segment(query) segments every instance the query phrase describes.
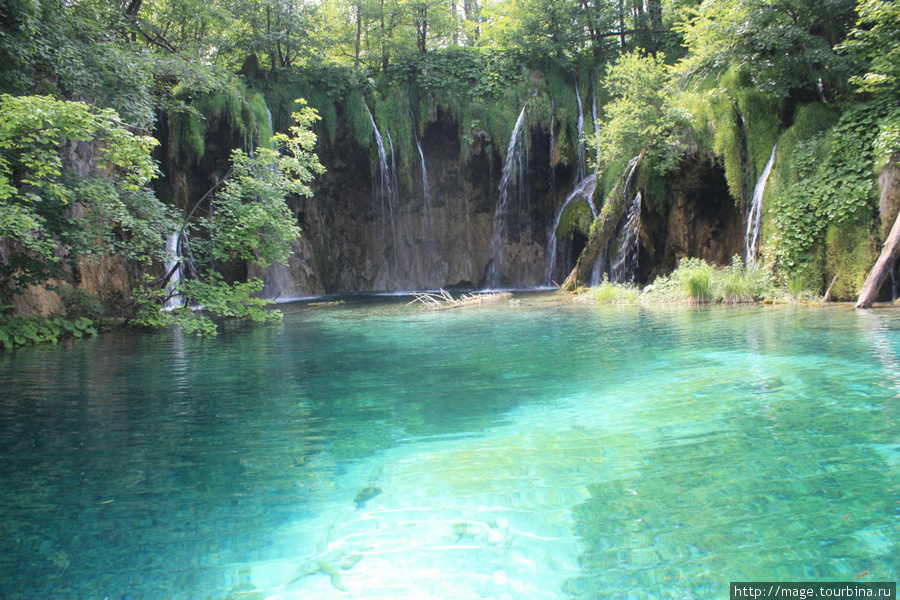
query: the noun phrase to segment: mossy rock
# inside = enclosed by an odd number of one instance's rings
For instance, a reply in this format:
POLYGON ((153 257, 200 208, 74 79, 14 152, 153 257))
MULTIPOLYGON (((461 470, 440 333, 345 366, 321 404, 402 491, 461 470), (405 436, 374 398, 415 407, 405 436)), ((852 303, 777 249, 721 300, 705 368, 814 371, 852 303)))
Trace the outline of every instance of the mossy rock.
POLYGON ((837 277, 831 296, 834 300, 849 301, 856 298, 865 281, 867 273, 878 258, 878 236, 871 226, 861 223, 840 225, 829 225, 826 234, 825 265, 826 285, 833 279, 837 277))

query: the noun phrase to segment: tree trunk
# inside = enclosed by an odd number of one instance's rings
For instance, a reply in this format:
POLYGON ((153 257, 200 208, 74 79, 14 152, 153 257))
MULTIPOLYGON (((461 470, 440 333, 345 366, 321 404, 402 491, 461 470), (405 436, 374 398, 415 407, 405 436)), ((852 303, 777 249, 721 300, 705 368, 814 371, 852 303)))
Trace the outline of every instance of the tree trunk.
POLYGON ((622 51, 624 52, 626 43, 625 34, 625 11, 624 0, 619 0, 619 15, 620 43, 622 51))
POLYGON ((649 0, 648 5, 648 11, 650 19, 650 25, 651 29, 662 29, 662 9, 661 0, 649 0))
POLYGON ((451 0, 451 12, 452 34, 452 44, 455 46, 459 46, 459 34, 458 11, 456 0, 451 0))
POLYGON ((881 254, 866 280, 860 293, 855 308, 870 308, 874 302, 885 278, 890 272, 900 253, 900 214, 899 214, 883 247, 881 254))
POLYGON ((644 155, 644 151, 631 162, 622 179, 621 184, 617 186, 604 205, 599 218, 599 225, 592 226, 589 241, 580 255, 573 270, 559 288, 563 291, 574 291, 578 286, 578 280, 586 273, 590 272, 599 256, 603 253, 610 241, 616 233, 619 225, 628 207, 635 195, 633 188, 634 174, 644 155))
POLYGON ((361 43, 362 31, 361 5, 357 3, 356 8, 356 27, 357 25, 356 34, 355 49, 354 66, 354 70, 359 71, 361 43))

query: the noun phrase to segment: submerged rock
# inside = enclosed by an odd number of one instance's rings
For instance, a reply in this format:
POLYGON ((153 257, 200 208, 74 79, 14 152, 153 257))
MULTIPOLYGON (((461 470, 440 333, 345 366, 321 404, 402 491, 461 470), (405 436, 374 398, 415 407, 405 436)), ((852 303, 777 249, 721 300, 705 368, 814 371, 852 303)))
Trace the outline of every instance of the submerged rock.
POLYGON ((366 502, 380 494, 382 491, 380 487, 365 487, 353 498, 357 509, 364 507, 366 502))

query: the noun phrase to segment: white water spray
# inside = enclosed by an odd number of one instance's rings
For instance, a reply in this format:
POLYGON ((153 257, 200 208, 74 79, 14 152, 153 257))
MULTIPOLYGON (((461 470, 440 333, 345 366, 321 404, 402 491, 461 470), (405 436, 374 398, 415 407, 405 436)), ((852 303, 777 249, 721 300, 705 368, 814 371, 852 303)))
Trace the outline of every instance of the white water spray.
MULTIPOLYGON (((167 286, 166 290, 169 295, 176 291, 176 287, 182 280, 182 267, 178 251, 181 234, 179 232, 168 234, 166 242, 166 274, 172 273, 167 286)), ((174 310, 183 306, 183 302, 180 296, 175 295, 169 298, 164 302, 163 309, 169 311, 174 310)))
MULTIPOLYGON (((395 207, 399 193, 399 187, 396 176, 396 171, 392 168, 393 162, 389 162, 383 138, 372 114, 367 105, 365 106, 373 128, 379 159, 379 192, 381 208, 382 234, 383 244, 387 245, 387 227, 389 222, 392 234, 393 254, 393 269, 396 275, 397 266, 396 249, 397 241, 394 220, 395 207)), ((390 265, 384 264, 386 275, 390 269, 390 265)), ((393 161, 393 148, 391 148, 391 157, 393 161)), ((392 147, 389 133, 388 140, 392 147)))
POLYGON ((586 168, 586 162, 584 140, 584 113, 576 76, 575 81, 575 91, 578 108, 577 133, 577 158, 578 162, 577 169, 577 181, 580 182, 585 178, 586 168))
POLYGON ((502 173, 499 189, 500 194, 494 216, 493 236, 490 244, 491 264, 486 283, 491 287, 497 287, 501 282, 502 271, 505 265, 503 248, 507 237, 512 200, 516 203, 515 208, 521 209, 525 203, 526 193, 524 179, 527 162, 527 136, 523 135, 525 128, 526 103, 518 117, 511 136, 502 173))
POLYGON ((610 267, 611 275, 611 281, 615 283, 631 283, 635 280, 638 270, 639 244, 639 237, 641 222, 641 212, 642 196, 639 191, 634 197, 625 219, 618 233, 619 246, 617 254, 610 267))
POLYGON ((559 241, 556 236, 562 217, 566 209, 569 205, 579 201, 586 201, 591 210, 593 216, 596 218, 597 214, 593 201, 593 196, 597 182, 596 175, 591 175, 581 181, 567 197, 559 210, 553 226, 550 230, 548 237, 547 247, 548 261, 548 272, 546 285, 552 285, 558 266, 558 253, 557 248, 559 241))
POLYGON ((767 181, 775 161, 777 146, 775 146, 767 163, 755 186, 748 215, 745 239, 745 260, 748 265, 755 265, 758 259, 759 249, 761 238, 761 223, 762 201, 767 181))

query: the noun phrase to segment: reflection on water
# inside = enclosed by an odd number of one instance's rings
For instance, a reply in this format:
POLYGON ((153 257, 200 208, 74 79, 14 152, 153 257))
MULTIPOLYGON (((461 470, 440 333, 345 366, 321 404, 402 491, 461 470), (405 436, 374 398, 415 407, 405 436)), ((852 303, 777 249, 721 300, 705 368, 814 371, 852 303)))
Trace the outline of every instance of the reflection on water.
POLYGON ((517 302, 430 313, 392 299, 321 308, 287 304, 284 324, 250 327, 232 324, 217 338, 200 340, 167 335, 117 335, 0 355, 0 598, 720 598, 731 581, 847 581, 867 570, 870 582, 900 579, 900 408, 900 314, 890 310, 756 308, 728 309, 589 307, 545 297, 522 296, 517 302))

